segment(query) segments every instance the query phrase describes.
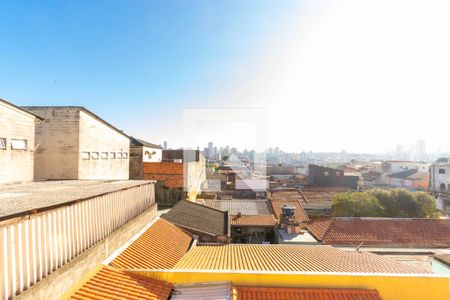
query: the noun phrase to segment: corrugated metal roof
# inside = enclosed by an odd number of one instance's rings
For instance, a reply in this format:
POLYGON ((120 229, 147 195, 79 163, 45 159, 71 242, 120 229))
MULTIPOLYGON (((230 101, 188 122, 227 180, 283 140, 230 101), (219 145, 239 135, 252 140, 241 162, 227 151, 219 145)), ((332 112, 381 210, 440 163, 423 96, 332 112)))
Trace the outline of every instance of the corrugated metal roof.
POLYGON ((127 269, 167 269, 173 267, 182 257, 188 250, 191 244, 192 240, 191 236, 176 226, 160 218, 146 231, 136 240, 114 259, 110 264, 116 268, 127 269))
POLYGON ((325 221, 314 223, 308 226, 309 231, 318 239, 326 244, 333 245, 358 245, 363 243, 363 246, 378 246, 383 245, 389 247, 399 247, 444 248, 450 247, 450 220, 446 219, 424 219, 402 218, 335 218, 330 221, 325 221))
POLYGON ((276 287, 278 288, 262 287, 237 287, 233 289, 233 299, 240 300, 257 300, 261 299, 268 300, 285 300, 289 299, 296 300, 308 300, 306 299, 315 300, 380 300, 382 299, 377 290, 367 290, 345 289, 316 289, 294 288, 284 288, 276 287))
POLYGON ((174 269, 201 270, 251 271, 272 271, 277 272, 281 271, 300 272, 334 272, 338 273, 345 272, 368 273, 427 273, 426 271, 406 265, 388 258, 367 252, 351 251, 342 250, 328 246, 308 246, 286 245, 244 245, 232 244, 234 245, 212 246, 198 246, 190 250, 174 267, 174 269))
POLYGON ((112 267, 102 266, 101 268, 68 298, 73 299, 85 300, 90 299, 121 299, 125 300, 146 299, 168 299, 172 290, 172 285, 171 283, 142 276, 118 270, 112 267))
POLYGON ((217 200, 205 199, 205 205, 217 209, 224 211, 228 211, 230 215, 237 215, 239 212, 243 215, 269 215, 272 213, 270 209, 269 204, 267 200, 243 199, 217 200))
POLYGON ((220 300, 224 299, 225 300, 231 299, 231 282, 209 282, 207 283, 185 284, 175 285, 173 293, 171 299, 176 300, 208 300, 213 299, 220 300))

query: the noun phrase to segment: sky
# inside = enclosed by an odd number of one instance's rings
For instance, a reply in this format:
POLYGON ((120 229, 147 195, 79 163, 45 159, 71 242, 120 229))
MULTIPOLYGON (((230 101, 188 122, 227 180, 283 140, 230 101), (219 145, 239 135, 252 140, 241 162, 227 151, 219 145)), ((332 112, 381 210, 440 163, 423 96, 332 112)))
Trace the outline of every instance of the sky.
POLYGON ((242 0, 166 1, 0 1, 0 97, 19 105, 82 105, 129 134, 158 144, 167 141, 170 147, 203 147, 211 140, 217 145, 230 145, 240 149, 277 146, 287 151, 338 151, 380 153, 392 150, 398 144, 410 145, 421 139, 427 140, 427 151, 450 151, 450 139, 445 138, 448 125, 446 114, 450 97, 450 1, 334 1, 242 0))

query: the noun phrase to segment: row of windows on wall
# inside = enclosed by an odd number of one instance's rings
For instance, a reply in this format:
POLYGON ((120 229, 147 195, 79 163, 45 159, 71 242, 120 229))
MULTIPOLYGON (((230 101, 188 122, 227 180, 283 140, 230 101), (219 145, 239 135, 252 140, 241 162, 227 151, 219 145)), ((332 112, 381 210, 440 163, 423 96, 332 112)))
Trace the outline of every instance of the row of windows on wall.
MULTIPOLYGON (((13 150, 27 150, 27 140, 25 139, 10 139, 10 148, 13 150)), ((0 138, 0 149, 6 150, 7 148, 7 142, 8 142, 7 138, 0 138)))
POLYGON ((88 160, 93 159, 91 160, 105 159, 103 160, 110 159, 127 159, 128 157, 128 153, 126 152, 82 152, 82 159, 84 160, 88 160))

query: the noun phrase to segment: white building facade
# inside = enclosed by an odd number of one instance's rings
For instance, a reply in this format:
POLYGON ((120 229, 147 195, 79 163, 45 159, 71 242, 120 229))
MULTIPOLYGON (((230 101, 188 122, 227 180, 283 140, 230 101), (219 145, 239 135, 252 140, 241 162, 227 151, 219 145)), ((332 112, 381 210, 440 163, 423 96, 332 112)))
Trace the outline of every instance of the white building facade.
POLYGON ((35 148, 35 127, 36 123, 41 122, 41 118, 31 113, 4 100, 0 99, 0 184, 20 183, 33 181, 34 160, 35 148))

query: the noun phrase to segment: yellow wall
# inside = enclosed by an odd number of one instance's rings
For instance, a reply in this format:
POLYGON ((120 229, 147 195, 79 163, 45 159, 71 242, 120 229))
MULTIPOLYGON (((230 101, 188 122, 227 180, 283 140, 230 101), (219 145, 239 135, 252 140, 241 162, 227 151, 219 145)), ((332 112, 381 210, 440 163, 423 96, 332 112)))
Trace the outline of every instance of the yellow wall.
POLYGON ((437 300, 445 300, 450 299, 450 278, 446 277, 422 277, 418 275, 414 277, 390 276, 380 275, 376 276, 364 275, 323 275, 274 273, 270 274, 245 273, 229 272, 210 272, 206 271, 200 272, 166 271, 136 271, 138 274, 171 282, 175 284, 203 282, 224 281, 231 281, 234 286, 266 286, 275 287, 279 286, 286 287, 325 288, 345 288, 368 289, 376 289, 384 300, 397 300, 401 299, 416 300, 430 299, 437 300))

